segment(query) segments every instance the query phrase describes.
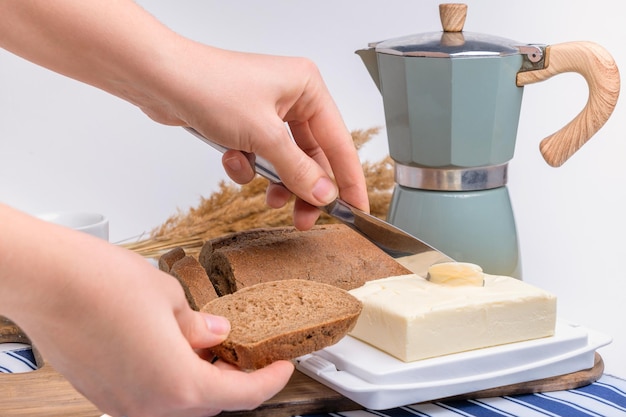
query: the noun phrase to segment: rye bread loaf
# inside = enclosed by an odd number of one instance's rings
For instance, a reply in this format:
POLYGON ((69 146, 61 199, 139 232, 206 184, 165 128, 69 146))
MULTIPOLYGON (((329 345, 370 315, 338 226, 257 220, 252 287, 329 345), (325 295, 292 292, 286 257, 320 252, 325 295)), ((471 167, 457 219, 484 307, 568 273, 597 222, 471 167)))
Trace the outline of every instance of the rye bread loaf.
POLYGON ((186 298, 191 308, 197 311, 208 302, 218 297, 204 269, 197 259, 186 254, 183 248, 174 248, 161 256, 159 259, 159 269, 169 273, 177 279, 183 288, 186 298))
POLYGON ((187 255, 184 249, 180 247, 176 247, 163 254, 159 257, 158 264, 158 268, 164 272, 169 273, 171 268, 175 262, 181 259, 187 255))
POLYGON ((258 369, 278 360, 289 360, 334 344, 347 334, 354 326, 362 308, 362 303, 346 291, 334 286, 312 281, 292 279, 288 280, 267 282, 244 288, 232 294, 217 298, 204 306, 201 310, 207 313, 227 317, 231 324, 231 331, 226 340, 219 345, 213 347, 209 350, 220 359, 244 369, 258 369))
POLYGON ((263 282, 290 279, 302 279, 326 283, 347 290, 362 286, 366 281, 411 273, 407 269, 366 239, 343 224, 319 225, 308 231, 299 231, 292 227, 261 229, 239 232, 208 241, 203 246, 199 258, 219 296, 233 293, 243 288, 263 282))

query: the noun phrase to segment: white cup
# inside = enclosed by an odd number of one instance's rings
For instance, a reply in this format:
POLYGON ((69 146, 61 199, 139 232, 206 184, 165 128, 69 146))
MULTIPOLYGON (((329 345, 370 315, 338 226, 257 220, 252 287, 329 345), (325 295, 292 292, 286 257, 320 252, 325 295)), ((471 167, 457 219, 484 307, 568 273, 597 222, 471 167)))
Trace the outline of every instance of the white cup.
POLYGON ((102 214, 87 212, 53 212, 51 213, 40 214, 36 217, 50 222, 84 232, 108 241, 109 237, 109 223, 107 218, 102 214))

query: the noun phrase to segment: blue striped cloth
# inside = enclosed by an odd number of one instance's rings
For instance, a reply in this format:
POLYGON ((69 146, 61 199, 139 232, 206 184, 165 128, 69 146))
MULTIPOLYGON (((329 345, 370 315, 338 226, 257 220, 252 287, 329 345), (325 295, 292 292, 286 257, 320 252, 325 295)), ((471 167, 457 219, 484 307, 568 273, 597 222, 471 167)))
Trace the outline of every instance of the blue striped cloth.
POLYGON ((37 369, 36 361, 32 350, 29 345, 20 343, 2 343, 0 346, 0 373, 11 373, 28 372, 37 369))
POLYGON ((626 380, 610 375, 603 375, 599 380, 589 385, 576 389, 554 392, 457 401, 427 403, 395 408, 383 411, 362 410, 336 413, 320 414, 312 414, 305 417, 455 417, 463 416, 468 417, 579 417, 613 417, 626 416, 626 380))

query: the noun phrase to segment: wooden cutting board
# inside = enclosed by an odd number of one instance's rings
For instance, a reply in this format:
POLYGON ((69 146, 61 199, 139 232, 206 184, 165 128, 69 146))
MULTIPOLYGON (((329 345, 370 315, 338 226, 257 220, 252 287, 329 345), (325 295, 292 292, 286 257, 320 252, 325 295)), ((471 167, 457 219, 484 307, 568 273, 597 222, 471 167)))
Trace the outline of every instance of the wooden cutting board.
MULTIPOLYGON (((35 349, 38 364, 42 366, 36 371, 17 374, 0 374, 0 417, 99 417, 103 414, 92 404, 72 387, 68 381, 38 355, 35 349)), ((237 412, 225 412, 220 415, 234 417, 288 417, 294 415, 354 410, 362 407, 322 384, 321 384, 296 370, 285 389, 253 411, 237 412)), ((602 358, 596 353, 594 366, 590 369, 566 375, 485 390, 454 397, 454 399, 483 398, 489 397, 571 389, 589 384, 600 378, 604 369, 602 358)), ((13 323, 0 321, 0 343, 9 342, 29 343, 28 338, 13 323)))

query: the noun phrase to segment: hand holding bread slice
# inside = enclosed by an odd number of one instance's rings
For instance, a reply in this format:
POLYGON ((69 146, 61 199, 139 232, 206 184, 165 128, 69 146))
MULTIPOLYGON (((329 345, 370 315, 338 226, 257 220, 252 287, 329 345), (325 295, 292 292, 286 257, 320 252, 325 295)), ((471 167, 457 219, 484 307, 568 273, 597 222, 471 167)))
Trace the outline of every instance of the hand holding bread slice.
POLYGON ((260 283, 216 299, 206 304, 201 311, 228 318, 231 324, 231 331, 226 340, 220 344, 209 349, 217 357, 242 369, 258 369, 278 360, 289 360, 334 344, 346 335, 355 325, 362 308, 361 302, 343 289, 319 282, 296 279, 260 283))
POLYGON ((160 268, 176 277, 183 287, 194 309, 227 317, 231 322, 231 333, 227 341, 211 349, 215 355, 244 369, 256 369, 277 360, 296 358, 336 343, 352 329, 361 311, 361 303, 346 290, 359 287, 368 280, 410 272, 367 240, 343 225, 322 225, 305 232, 289 227, 262 229, 239 232, 208 241, 204 245, 198 262, 177 248, 161 257, 160 268), (197 267, 192 268, 194 261, 203 267, 206 273, 200 274, 197 267), (211 293, 202 290, 202 275, 211 293))

